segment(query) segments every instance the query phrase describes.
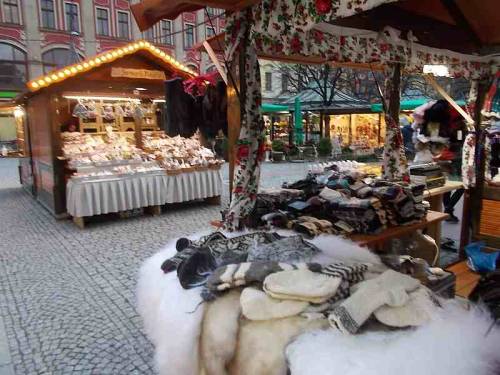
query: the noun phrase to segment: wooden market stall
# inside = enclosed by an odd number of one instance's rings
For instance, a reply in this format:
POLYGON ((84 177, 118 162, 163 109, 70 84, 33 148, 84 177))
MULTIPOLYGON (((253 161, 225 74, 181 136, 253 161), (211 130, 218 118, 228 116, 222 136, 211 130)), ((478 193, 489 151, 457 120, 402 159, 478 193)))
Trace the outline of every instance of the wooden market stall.
MULTIPOLYGON (((20 174, 23 185, 56 217, 64 217, 69 213, 82 226, 84 217, 130 209, 201 198, 195 195, 176 193, 174 187, 167 188, 167 174, 159 168, 155 161, 149 162, 146 153, 160 155, 143 142, 150 138, 149 143, 161 144, 157 139, 169 138, 161 131, 165 98, 165 81, 172 78, 191 79, 196 74, 158 48, 146 41, 138 41, 114 50, 109 51, 67 67, 53 71, 28 83, 28 91, 16 100, 24 108, 25 116, 26 158, 21 159, 20 174), (151 183, 156 181, 154 197, 142 197, 137 191, 122 197, 111 196, 97 197, 107 189, 112 194, 119 194, 117 189, 97 179, 107 175, 117 181, 122 177, 132 184, 140 174, 151 174, 151 183), (90 145, 96 149, 92 154, 89 150, 90 145), (175 192, 168 198, 167 190, 175 192), (103 149, 109 143, 111 151, 103 149), (76 179, 76 175, 87 176, 76 179)), ((195 172, 194 168, 184 168, 184 158, 183 168, 174 171, 180 180, 188 175, 179 172, 195 172)), ((213 187, 217 192, 212 195, 221 195, 217 183, 213 187)), ((177 142, 185 142, 180 137, 177 142)))
MULTIPOLYGON (((255 205, 259 183, 263 124, 259 111, 261 87, 257 57, 300 63, 327 63, 361 65, 367 68, 383 69, 385 80, 382 91, 387 129, 383 158, 383 178, 388 182, 411 189, 405 182, 409 177, 398 122, 400 107, 400 77, 403 72, 422 73, 425 65, 448 65, 450 75, 467 77, 473 81, 470 103, 476 104, 468 118, 470 135, 481 132, 480 112, 485 80, 490 80, 494 64, 488 55, 500 40, 500 23, 496 14, 483 23, 484 16, 495 11, 498 1, 466 0, 447 1, 435 0, 369 0, 365 1, 349 0, 290 0, 234 2, 221 0, 217 1, 183 0, 176 1, 146 0, 143 5, 149 10, 138 17, 141 28, 146 28, 162 17, 175 18, 182 9, 199 9, 205 6, 217 6, 229 10, 224 47, 221 37, 214 38, 209 46, 226 51, 225 61, 230 81, 228 86, 232 116, 233 151, 235 155, 235 175, 231 205, 225 219, 224 228, 230 230, 241 229, 255 205)), ((341 344, 327 347, 325 357, 314 356, 298 370, 293 366, 294 354, 289 351, 291 340, 297 344, 294 348, 300 351, 304 341, 287 339, 280 343, 268 341, 270 336, 248 327, 252 319, 243 310, 239 290, 234 290, 237 311, 233 318, 235 338, 226 360, 218 366, 229 374, 245 372, 233 364, 247 365, 239 358, 252 358, 263 367, 247 373, 326 373, 338 364, 348 362, 341 359, 328 362, 318 372, 316 365, 338 352, 347 341, 357 350, 353 363, 371 366, 363 357, 368 339, 362 335, 355 337, 341 333, 356 333, 359 326, 345 301, 327 312, 330 330, 325 331, 346 339, 341 344), (272 361, 258 356, 258 348, 266 347, 266 356, 274 348, 279 354, 279 359, 272 361), (263 340, 259 343, 238 341, 241 334, 250 331, 263 340), (345 317, 352 330, 344 330, 341 319, 336 319, 338 313, 345 317)), ((159 288, 151 281, 162 275, 159 262, 148 261, 144 268, 150 273, 142 279, 143 318, 155 343, 160 374, 183 373, 175 370, 176 358, 170 357, 169 339, 156 335, 156 331, 177 329, 171 324, 168 328, 164 321, 180 311, 168 302, 178 290, 180 298, 185 295, 178 284, 184 285, 180 275, 167 280, 159 288), (161 296, 152 300, 149 295, 161 296)), ((415 223, 397 223, 376 235, 351 237, 368 246, 377 247, 393 236, 400 236, 443 220, 447 215, 428 211, 426 218, 415 223)), ((217 356, 216 352, 203 351, 203 343, 210 342, 202 328, 201 334, 187 344, 189 360, 182 363, 195 363, 186 373, 197 373, 200 368, 208 370, 217 356), (200 351, 191 349, 200 343, 200 351)), ((190 327, 204 326, 214 315, 218 322, 227 321, 227 315, 210 308, 217 305, 217 300, 206 303, 207 309, 190 327)), ((398 363, 398 368, 404 368, 409 358, 396 356, 384 358, 381 362, 398 363)), ((422 366, 428 366, 428 372, 437 365, 438 358, 432 363, 420 361, 422 365, 409 369, 412 374, 422 373, 422 366)), ((420 357, 424 359, 432 355, 434 347, 415 340, 415 347, 420 346, 428 352, 420 357)), ((255 319, 259 325, 301 318, 296 316, 280 319, 255 319)), ((445 334, 439 340, 450 340, 447 350, 452 346, 457 335, 445 334)), ((334 252, 339 246, 332 242, 337 239, 333 235, 325 247, 334 252)), ((354 373, 359 367, 348 363, 343 373, 354 373)), ((446 287, 454 287, 453 275, 447 274, 446 287)), ((462 365, 468 360, 457 355, 454 364, 462 365)), ((483 185, 476 185, 466 183, 466 187, 482 190, 483 185)), ((310 340, 320 342, 318 348, 324 344, 315 334, 310 340)), ((452 329, 463 334, 460 323, 452 329)), ((363 308, 367 300, 365 295, 359 306, 363 308)), ((187 324, 185 314, 177 320, 187 324)), ((274 297, 263 287, 264 296, 274 297)), ((454 319, 451 313, 446 315, 447 322, 454 319)), ((415 339, 409 334, 402 334, 409 340, 415 339)), ((380 346, 378 341, 375 345, 380 357, 380 346)), ((454 373, 447 367, 442 373, 454 373)), ((289 277, 287 285, 296 283, 289 277)), ((353 302, 354 294, 345 300, 353 302)), ((365 317, 375 316, 371 311, 365 317)))

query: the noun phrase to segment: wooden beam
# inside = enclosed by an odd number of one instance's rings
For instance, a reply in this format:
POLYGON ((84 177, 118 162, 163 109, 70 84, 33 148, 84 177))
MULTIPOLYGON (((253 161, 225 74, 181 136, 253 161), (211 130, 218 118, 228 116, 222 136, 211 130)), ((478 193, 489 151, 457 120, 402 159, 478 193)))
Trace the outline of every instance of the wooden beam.
POLYGON ((226 85, 228 84, 228 81, 226 73, 223 69, 217 57, 210 44, 206 41, 204 41, 203 44, 211 60, 215 66, 217 70, 221 76, 226 85))
POLYGON ((464 30, 469 34, 472 41, 477 47, 481 47, 482 43, 480 39, 475 31, 470 24, 460 8, 457 4, 455 0, 440 0, 443 5, 447 10, 450 15, 456 23, 457 26, 464 30))
POLYGON ((474 121, 471 116, 464 111, 448 94, 437 82, 433 76, 425 73, 424 77, 427 81, 456 111, 465 119, 468 124, 472 124, 475 122, 474 121))

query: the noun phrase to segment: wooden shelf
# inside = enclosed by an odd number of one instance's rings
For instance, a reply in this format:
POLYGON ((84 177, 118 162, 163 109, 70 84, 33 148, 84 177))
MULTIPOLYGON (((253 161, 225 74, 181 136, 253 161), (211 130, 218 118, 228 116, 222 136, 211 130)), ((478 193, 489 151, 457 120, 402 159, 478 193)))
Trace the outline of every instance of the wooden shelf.
POLYGON ((412 225, 390 227, 378 234, 371 235, 359 234, 353 235, 348 238, 362 246, 375 247, 382 244, 390 239, 397 238, 413 233, 417 230, 426 228, 430 225, 438 223, 446 219, 449 215, 445 213, 433 211, 428 211, 426 218, 420 222, 412 225))
POLYGON ((465 261, 462 261, 451 266, 447 268, 447 271, 453 272, 456 276, 456 295, 460 296, 464 298, 468 298, 468 297, 479 281, 480 275, 470 270, 465 261))

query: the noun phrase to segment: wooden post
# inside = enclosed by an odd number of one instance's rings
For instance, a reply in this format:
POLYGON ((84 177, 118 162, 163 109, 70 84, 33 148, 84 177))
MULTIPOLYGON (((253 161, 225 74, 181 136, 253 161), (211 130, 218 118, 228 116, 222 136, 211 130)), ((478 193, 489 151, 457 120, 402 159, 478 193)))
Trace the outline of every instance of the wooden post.
POLYGON ((323 130, 324 114, 322 110, 320 113, 320 139, 323 138, 323 130))
POLYGON ((382 116, 379 112, 378 117, 378 124, 377 141, 377 147, 379 147, 381 142, 381 126, 382 116))
POLYGON ((330 115, 329 113, 325 113, 325 138, 331 139, 330 128, 330 115))
POLYGON ((241 72, 239 68, 240 62, 239 56, 237 54, 231 64, 230 69, 235 81, 231 80, 228 80, 227 91, 227 106, 228 128, 228 148, 229 170, 229 184, 230 200, 231 202, 233 188, 235 164, 236 159, 235 146, 239 138, 241 126, 241 111, 240 100, 238 96, 238 92, 241 85, 239 77, 241 72))
POLYGON ((476 161, 479 155, 480 164, 476 167, 476 182, 475 187, 471 189, 471 193, 470 206, 474 208, 470 211, 472 226, 473 239, 479 233, 480 215, 481 217, 483 191, 485 179, 484 180, 485 168, 485 157, 483 143, 484 135, 481 126, 481 122, 482 118, 481 111, 483 107, 485 97, 488 90, 488 84, 484 81, 479 81, 478 88, 477 97, 474 110, 474 117, 476 137, 476 144, 475 149, 476 155, 475 159, 476 161), (479 151, 482 153, 478 155, 479 151))
POLYGON ((134 132, 136 143, 136 147, 140 149, 142 149, 143 145, 142 132, 142 125, 143 119, 139 117, 134 114, 134 117, 133 117, 135 125, 134 128, 134 132))
POLYGON ((400 105, 401 95, 400 91, 401 81, 401 64, 397 63, 396 62, 393 76, 389 78, 392 80, 391 90, 389 94, 388 110, 389 114, 399 127, 399 121, 400 105))

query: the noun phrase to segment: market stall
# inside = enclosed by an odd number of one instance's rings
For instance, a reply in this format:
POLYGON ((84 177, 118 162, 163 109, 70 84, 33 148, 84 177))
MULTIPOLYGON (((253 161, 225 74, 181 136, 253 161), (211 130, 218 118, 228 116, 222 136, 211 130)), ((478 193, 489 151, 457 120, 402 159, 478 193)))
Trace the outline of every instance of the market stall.
MULTIPOLYGON (((500 333, 488 315, 447 302, 442 296, 454 296, 454 275, 429 266, 430 262, 393 255, 384 262, 372 253, 331 234, 342 234, 355 239, 358 232, 366 245, 376 235, 402 234, 422 227, 426 220, 442 220, 446 215, 428 212, 423 200, 424 186, 408 184, 409 176, 398 123, 401 72, 421 72, 426 64, 446 64, 452 75, 461 75, 476 80, 491 77, 491 58, 471 54, 499 37, 498 28, 489 24, 488 30, 496 30, 494 38, 488 38, 476 24, 481 21, 468 5, 487 13, 496 9, 493 1, 458 2, 422 1, 316 1, 264 0, 245 3, 246 8, 224 1, 205 2, 231 9, 226 30, 227 60, 240 63, 241 76, 233 86, 235 102, 239 98, 241 121, 235 126, 240 140, 235 144, 236 170, 232 202, 225 220, 225 229, 235 231, 256 218, 295 231, 234 233, 219 231, 206 236, 179 239, 143 264, 139 281, 139 309, 149 336, 155 345, 157 364, 162 374, 325 374, 333 371, 345 374, 370 373, 393 374, 399 373, 488 374, 500 361, 499 354, 488 349, 500 345, 500 333), (258 185, 262 146, 263 121, 257 109, 260 104, 260 81, 257 56, 304 62, 331 62, 385 66, 384 110, 386 127, 382 180, 371 180, 362 174, 333 169, 320 171, 270 194, 275 206, 286 205, 292 217, 278 208, 268 213, 273 204, 259 202, 258 185), (464 13, 473 22, 482 38, 473 35, 464 13), (307 242, 296 231, 315 238, 307 242), (182 345, 172 338, 183 337, 182 345), (437 31, 431 37, 428 30, 437 31)), ((181 5, 152 0, 146 2, 162 16, 175 17, 181 5)), ((200 2, 186 0, 180 4, 194 6, 200 2)), ((482 123, 477 115, 476 126, 482 123)))
POLYGON ((202 146, 199 138, 194 134, 195 128, 186 137, 166 135, 165 106, 173 105, 172 97, 165 97, 164 81, 194 78, 194 73, 161 50, 146 42, 140 41, 96 56, 76 64, 49 73, 28 83, 29 91, 17 100, 24 107, 22 116, 27 134, 28 157, 21 161, 21 178, 24 185, 32 185, 35 198, 58 218, 70 214, 81 227, 86 217, 103 214, 150 207, 157 213, 161 205, 220 196, 222 187, 219 162, 210 150, 202 146))

